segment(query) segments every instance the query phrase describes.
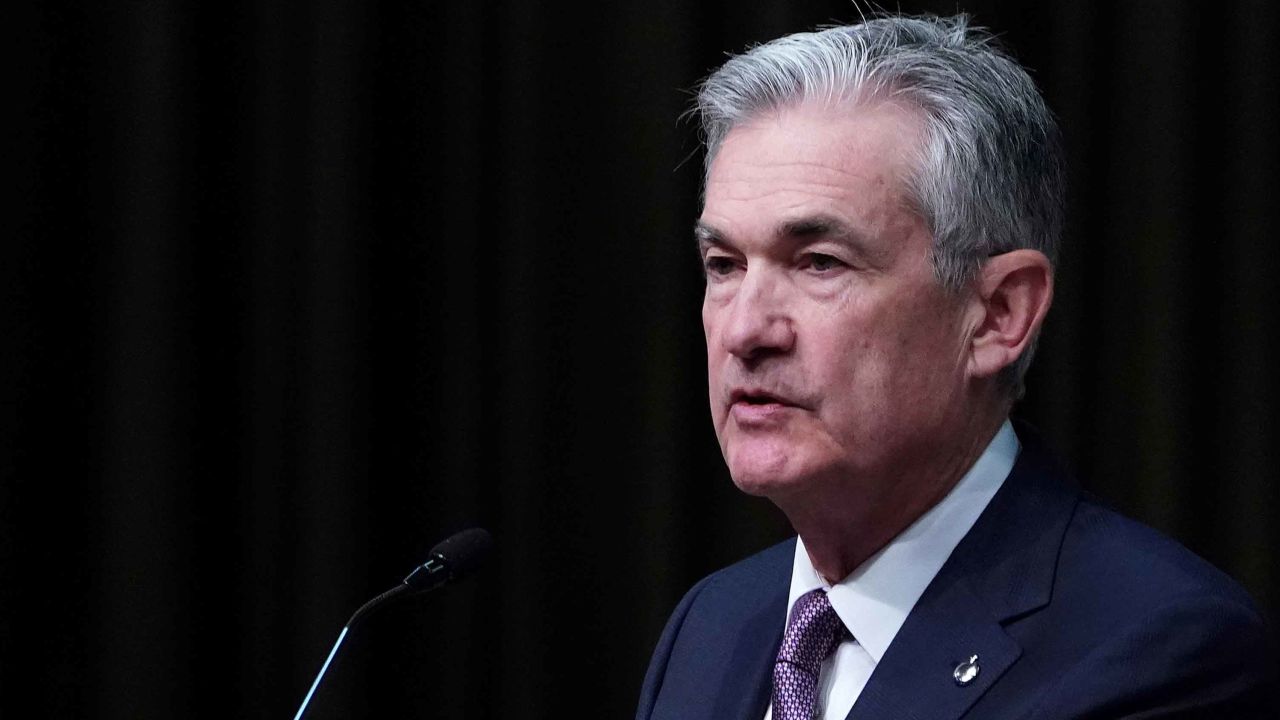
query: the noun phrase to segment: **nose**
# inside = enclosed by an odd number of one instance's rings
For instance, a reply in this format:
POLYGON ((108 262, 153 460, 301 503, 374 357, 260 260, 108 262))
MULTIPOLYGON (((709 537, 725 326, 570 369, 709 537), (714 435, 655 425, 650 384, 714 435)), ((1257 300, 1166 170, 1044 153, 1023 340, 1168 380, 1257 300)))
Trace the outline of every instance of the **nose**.
POLYGON ((727 315, 723 333, 723 342, 727 351, 744 360, 754 360, 790 352, 795 344, 795 326, 789 310, 785 281, 764 269, 753 272, 754 268, 747 272, 726 310, 727 315))

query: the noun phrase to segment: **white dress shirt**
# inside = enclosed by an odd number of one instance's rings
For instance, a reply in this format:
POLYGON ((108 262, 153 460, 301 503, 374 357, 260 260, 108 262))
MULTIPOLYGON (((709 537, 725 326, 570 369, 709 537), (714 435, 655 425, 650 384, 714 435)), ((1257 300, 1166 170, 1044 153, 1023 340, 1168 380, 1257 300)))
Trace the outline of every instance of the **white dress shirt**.
MULTIPOLYGON (((818 690, 819 713, 815 716, 821 720, 844 720, 920 596, 1007 478, 1021 446, 1007 419, 984 452, 951 491, 938 503, 840 582, 829 586, 814 569, 802 540, 797 538, 787 613, 800 596, 818 587, 824 588, 834 609, 854 639, 840 644, 822 666, 818 690)), ((772 706, 765 713, 765 720, 772 720, 772 706)))

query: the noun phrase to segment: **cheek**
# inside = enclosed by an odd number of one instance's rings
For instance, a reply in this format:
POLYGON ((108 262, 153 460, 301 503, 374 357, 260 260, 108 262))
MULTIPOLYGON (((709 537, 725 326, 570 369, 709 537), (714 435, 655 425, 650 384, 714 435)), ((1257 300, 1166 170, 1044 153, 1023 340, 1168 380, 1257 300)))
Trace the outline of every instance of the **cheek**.
POLYGON ((722 403, 718 402, 720 383, 719 376, 727 354, 721 350, 719 339, 718 327, 715 321, 716 315, 704 305, 702 316, 704 329, 707 364, 708 395, 712 418, 718 433, 728 408, 721 407, 722 403))
POLYGON ((704 303, 701 315, 706 349, 710 366, 715 366, 724 362, 729 354, 725 347, 724 336, 729 318, 725 307, 721 304, 709 300, 704 303))
POLYGON ((957 376, 959 351, 958 339, 951 306, 939 302, 921 302, 916 306, 908 309, 893 325, 895 332, 885 353, 892 356, 887 360, 887 381, 892 384, 892 393, 907 414, 917 410, 927 412, 951 396, 957 376))
POLYGON ((716 343, 717 331, 716 333, 717 325, 716 320, 717 314, 708 300, 704 299, 701 315, 707 349, 710 354, 716 343))
POLYGON ((931 393, 940 360, 950 361, 950 346, 941 347, 941 323, 936 305, 926 309, 909 306, 905 303, 886 304, 883 312, 866 312, 839 323, 826 325, 813 338, 814 352, 823 358, 828 377, 824 379, 827 387, 848 394, 848 402, 840 404, 842 414, 863 418, 884 414, 892 407, 919 403, 931 393))
POLYGON ((703 316, 703 320, 705 343, 705 348, 707 356, 708 370, 713 374, 718 364, 718 358, 723 354, 720 350, 717 330, 711 318, 704 312, 703 316))

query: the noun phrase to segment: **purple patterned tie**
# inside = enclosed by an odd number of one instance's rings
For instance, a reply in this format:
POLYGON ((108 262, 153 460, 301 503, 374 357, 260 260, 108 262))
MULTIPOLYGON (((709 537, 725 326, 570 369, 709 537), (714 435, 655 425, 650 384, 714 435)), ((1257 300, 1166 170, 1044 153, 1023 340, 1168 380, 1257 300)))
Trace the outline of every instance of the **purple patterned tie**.
POLYGON ((817 685, 821 665, 848 633, 822 589, 815 589, 799 597, 795 602, 773 671, 772 717, 776 720, 812 720, 817 703, 817 685))

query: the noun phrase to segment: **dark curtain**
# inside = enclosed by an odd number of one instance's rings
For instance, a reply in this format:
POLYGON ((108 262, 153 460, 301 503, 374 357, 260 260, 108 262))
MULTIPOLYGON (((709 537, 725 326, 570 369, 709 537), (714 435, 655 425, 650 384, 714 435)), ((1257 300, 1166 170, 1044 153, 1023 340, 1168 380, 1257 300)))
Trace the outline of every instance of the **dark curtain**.
MULTIPOLYGON (((124 718, 291 716, 350 611, 404 576, 439 538, 474 524, 493 530, 499 552, 478 578, 377 614, 343 649, 315 703, 316 717, 525 717, 630 715, 649 652, 670 609, 697 577, 787 536, 785 520, 767 502, 741 496, 727 479, 708 419, 699 308, 701 279, 691 238, 701 164, 693 125, 679 119, 696 81, 731 52, 784 33, 859 16, 847 2, 462 3, 324 1, 47 3, 21 9, 11 30, 17 128, 7 134, 14 212, 4 239, 0 470, 0 715, 124 718)), ((1273 619, 1280 608, 1277 562, 1277 303, 1277 14, 1268 2, 1032 2, 960 2, 1031 67, 1066 129, 1073 186, 1071 220, 1055 303, 1020 414, 1041 428, 1090 490, 1172 535, 1240 580, 1273 619)), ((950 1, 900 3, 904 11, 954 12, 950 1)))

